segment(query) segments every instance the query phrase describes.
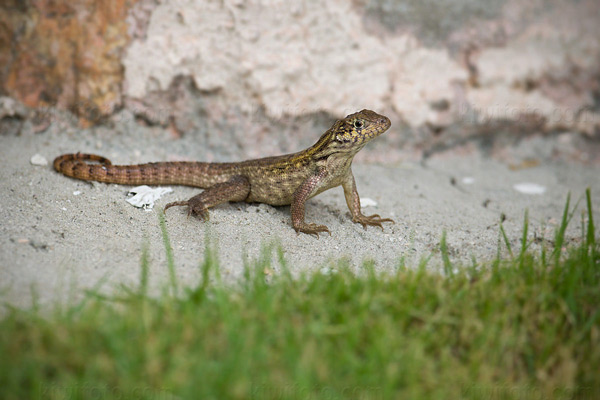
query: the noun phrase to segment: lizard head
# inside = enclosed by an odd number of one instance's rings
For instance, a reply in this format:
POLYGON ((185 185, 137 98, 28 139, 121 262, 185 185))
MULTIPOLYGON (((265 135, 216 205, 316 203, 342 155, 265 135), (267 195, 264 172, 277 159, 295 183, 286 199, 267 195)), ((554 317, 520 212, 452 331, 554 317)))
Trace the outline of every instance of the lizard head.
POLYGON ((320 139, 314 147, 318 156, 326 156, 337 153, 340 154, 356 154, 368 142, 386 131, 390 127, 391 123, 388 118, 373 111, 367 109, 351 114, 340 120, 336 121, 333 125, 320 139))
POLYGON ((391 124, 388 118, 373 111, 365 109, 356 113, 348 115, 344 119, 337 121, 334 125, 334 131, 332 137, 333 140, 342 145, 345 144, 352 146, 362 145, 386 131, 391 124))

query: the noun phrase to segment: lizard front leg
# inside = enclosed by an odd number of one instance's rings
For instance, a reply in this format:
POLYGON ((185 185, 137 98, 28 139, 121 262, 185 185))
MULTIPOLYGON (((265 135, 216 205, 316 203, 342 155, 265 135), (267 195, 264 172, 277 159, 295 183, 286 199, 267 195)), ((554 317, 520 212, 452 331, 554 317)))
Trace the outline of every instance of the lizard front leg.
POLYGON ((327 171, 324 167, 316 174, 309 177, 298 187, 294 193, 291 205, 291 209, 292 225, 296 232, 301 232, 314 235, 318 238, 320 232, 326 232, 332 235, 327 226, 312 223, 308 224, 305 221, 305 203, 318 189, 327 175, 327 171))
POLYGON ((377 214, 366 216, 361 213, 360 198, 356 188, 355 180, 352 172, 350 169, 342 184, 346 201, 349 209, 351 213, 353 222, 360 223, 366 229, 368 225, 378 226, 383 230, 382 222, 395 222, 391 219, 387 218, 382 218, 377 214))
POLYGON ((193 197, 186 201, 171 202, 165 206, 164 211, 173 206, 188 206, 188 215, 193 214, 200 216, 205 220, 209 220, 208 208, 226 202, 238 202, 246 199, 250 191, 250 184, 247 178, 240 176, 235 176, 228 181, 216 184, 208 188, 201 193, 193 197))

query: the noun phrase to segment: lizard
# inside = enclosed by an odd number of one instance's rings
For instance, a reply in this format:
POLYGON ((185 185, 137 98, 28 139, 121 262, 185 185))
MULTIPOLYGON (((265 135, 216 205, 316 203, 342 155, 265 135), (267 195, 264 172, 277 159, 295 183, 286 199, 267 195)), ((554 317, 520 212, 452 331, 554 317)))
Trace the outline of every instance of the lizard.
POLYGON ((378 214, 366 216, 361 213, 360 199, 351 167, 354 156, 371 140, 385 132, 392 125, 388 118, 373 111, 365 109, 338 120, 325 132, 313 146, 296 153, 237 162, 210 163, 206 162, 158 162, 134 165, 113 165, 109 159, 95 154, 72 153, 59 156, 52 162, 55 170, 67 176, 83 180, 132 185, 181 185, 198 187, 206 190, 186 201, 177 201, 169 203, 164 207, 164 211, 174 206, 188 206, 188 213, 209 220, 208 209, 224 202, 264 203, 275 206, 291 205, 291 221, 295 231, 317 236, 323 232, 331 233, 327 226, 305 222, 305 204, 307 200, 326 190, 341 185, 353 222, 360 223, 366 229, 368 225, 382 227, 383 222, 395 222, 388 218, 381 218, 378 214), (93 164, 86 161, 99 162, 93 164))

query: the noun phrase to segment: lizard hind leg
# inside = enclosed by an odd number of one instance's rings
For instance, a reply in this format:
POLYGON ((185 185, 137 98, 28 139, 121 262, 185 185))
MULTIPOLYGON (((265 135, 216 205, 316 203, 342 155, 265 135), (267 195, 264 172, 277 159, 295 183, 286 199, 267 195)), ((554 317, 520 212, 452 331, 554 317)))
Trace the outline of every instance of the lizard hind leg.
POLYGON ((193 197, 186 201, 180 201, 168 203, 164 209, 165 213, 168 208, 175 206, 188 206, 188 216, 192 214, 202 218, 206 221, 209 219, 208 209, 219 204, 226 202, 237 202, 245 200, 250 192, 250 184, 247 178, 240 176, 234 176, 228 181, 216 184, 208 188, 201 193, 193 197))

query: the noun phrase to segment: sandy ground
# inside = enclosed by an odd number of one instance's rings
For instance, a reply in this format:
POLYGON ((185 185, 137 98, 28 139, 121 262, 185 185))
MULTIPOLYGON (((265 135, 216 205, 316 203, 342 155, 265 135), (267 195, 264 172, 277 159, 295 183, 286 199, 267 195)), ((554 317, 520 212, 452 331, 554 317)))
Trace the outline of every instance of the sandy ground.
MULTIPOLYGON (((498 247, 500 217, 505 214, 504 227, 515 246, 519 241, 525 210, 529 209, 530 236, 552 238, 554 228, 560 220, 568 191, 572 193, 573 203, 582 198, 586 187, 591 186, 597 214, 600 203, 600 168, 568 163, 543 164, 532 168, 512 170, 502 163, 476 156, 431 159, 427 164, 369 165, 355 162, 353 168, 360 194, 378 203, 364 210, 365 214, 375 213, 395 219, 395 225, 386 224, 384 231, 374 227, 366 230, 351 222, 341 188, 333 189, 314 198, 307 205, 307 221, 326 224, 333 233, 319 238, 295 233, 291 226, 289 208, 249 204, 230 204, 219 206, 211 211, 209 224, 187 217, 183 208, 168 210, 167 224, 176 263, 176 272, 180 283, 192 285, 199 280, 199 266, 204 256, 208 238, 217 245, 223 280, 233 280, 241 276, 244 264, 258 259, 264 246, 274 243, 281 245, 292 272, 335 267, 340 258, 359 268, 364 260, 373 260, 379 270, 394 271, 403 257, 410 266, 433 253, 432 265, 439 261, 439 244, 442 232, 446 231, 452 260, 470 263, 473 256, 480 260, 494 258, 498 247), (519 193, 513 186, 525 181, 546 187, 545 193, 536 195, 519 193)), ((81 151, 102 154, 121 164, 190 157, 185 150, 194 147, 191 139, 169 140, 161 133, 142 138, 103 131, 84 135, 79 132, 67 131, 41 134, 0 135, 0 302, 27 307, 35 295, 42 305, 79 298, 86 288, 97 287, 110 291, 121 283, 133 284, 139 281, 142 246, 148 245, 151 263, 151 283, 158 288, 168 280, 166 258, 158 221, 158 210, 167 202, 186 199, 199 191, 194 188, 174 187, 174 192, 163 197, 152 211, 136 209, 125 201, 129 187, 77 181, 58 174, 50 166, 54 157, 63 153, 81 151), (32 165, 30 158, 38 153, 48 160, 48 166, 32 165)), ((575 240, 580 236, 581 212, 576 212, 568 235, 575 240)), ((279 272, 278 262, 267 274, 279 272)))

